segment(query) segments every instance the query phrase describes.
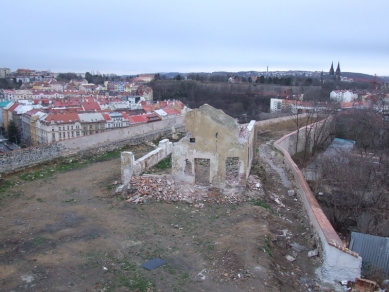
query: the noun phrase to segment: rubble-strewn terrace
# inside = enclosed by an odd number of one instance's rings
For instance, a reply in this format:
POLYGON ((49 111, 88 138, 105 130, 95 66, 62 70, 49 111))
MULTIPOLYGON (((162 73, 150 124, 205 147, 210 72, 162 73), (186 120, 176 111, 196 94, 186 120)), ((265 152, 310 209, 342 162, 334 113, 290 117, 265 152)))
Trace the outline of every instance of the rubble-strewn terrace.
POLYGON ((126 202, 140 204, 150 201, 177 202, 185 202, 189 204, 193 204, 194 207, 199 208, 203 207, 205 202, 212 203, 226 203, 237 204, 257 198, 263 194, 262 185, 258 177, 254 175, 250 175, 247 181, 247 188, 245 192, 240 192, 235 189, 221 189, 210 186, 205 186, 198 184, 195 185, 175 182, 171 175, 151 175, 147 174, 142 176, 136 176, 131 178, 130 183, 126 191, 123 186, 117 187, 117 193, 122 193, 125 198, 126 202))

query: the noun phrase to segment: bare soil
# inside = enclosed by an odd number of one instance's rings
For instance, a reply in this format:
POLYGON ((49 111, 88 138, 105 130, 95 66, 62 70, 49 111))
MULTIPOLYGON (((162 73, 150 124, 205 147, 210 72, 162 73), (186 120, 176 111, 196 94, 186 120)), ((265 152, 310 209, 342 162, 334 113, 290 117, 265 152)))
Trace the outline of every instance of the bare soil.
MULTIPOLYGON (((53 176, 25 182, 16 174, 5 178, 19 183, 8 190, 0 202, 0 291, 225 291, 321 291, 320 283, 314 272, 320 263, 320 258, 307 258, 307 251, 316 247, 311 235, 299 201, 289 196, 277 173, 264 161, 260 161, 252 170, 262 178, 263 191, 254 202, 237 205, 204 202, 204 208, 197 209, 188 204, 151 202, 140 205, 127 203, 119 196, 115 195, 113 182, 120 181, 120 159, 92 163, 82 168, 63 172, 55 172, 53 176), (167 264, 151 271, 142 268, 141 264, 156 257, 166 260, 167 264), (278 194, 286 207, 281 207, 271 199, 271 194, 278 194), (291 248, 290 243, 297 243, 307 248, 299 253, 291 248), (296 260, 290 263, 286 258, 288 254, 296 260)), ((273 151, 270 157, 275 164, 280 161, 282 155, 273 151)), ((213 196, 224 194, 212 191, 213 196)))

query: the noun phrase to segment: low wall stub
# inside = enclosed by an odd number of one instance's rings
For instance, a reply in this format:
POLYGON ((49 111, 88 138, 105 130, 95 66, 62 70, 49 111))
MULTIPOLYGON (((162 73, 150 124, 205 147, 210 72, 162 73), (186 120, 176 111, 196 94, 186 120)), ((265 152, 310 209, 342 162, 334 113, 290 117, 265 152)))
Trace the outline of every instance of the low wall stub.
POLYGON ((142 157, 137 160, 135 160, 132 152, 124 151, 126 152, 121 152, 121 172, 122 182, 124 185, 128 185, 130 181, 132 176, 137 176, 149 168, 155 165, 168 156, 172 153, 172 143, 168 139, 160 140, 158 147, 154 150, 142 157))

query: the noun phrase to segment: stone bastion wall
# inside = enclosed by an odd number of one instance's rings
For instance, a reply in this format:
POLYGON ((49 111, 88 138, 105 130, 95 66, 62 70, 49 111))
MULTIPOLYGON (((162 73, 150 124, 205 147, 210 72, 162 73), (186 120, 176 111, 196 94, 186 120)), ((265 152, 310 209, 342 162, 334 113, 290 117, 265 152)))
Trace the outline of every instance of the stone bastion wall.
POLYGON ((315 132, 320 130, 326 123, 323 121, 304 127, 285 136, 274 142, 274 146, 284 154, 284 163, 287 169, 293 174, 297 188, 297 192, 301 198, 310 220, 313 229, 320 239, 323 251, 323 262, 320 271, 320 275, 323 281, 329 282, 345 280, 355 280, 355 278, 360 277, 362 261, 361 257, 356 253, 347 249, 332 226, 322 210, 303 175, 301 171, 291 158, 292 155, 305 147, 298 144, 296 148, 296 143, 306 144, 305 139, 298 139, 297 136, 301 135, 309 139, 313 139, 315 132), (305 135, 306 131, 310 131, 310 135, 305 135))
POLYGON ((17 171, 52 160, 56 158, 77 155, 86 155, 102 153, 119 149, 129 145, 138 145, 144 142, 156 139, 164 135, 172 134, 172 126, 176 129, 184 129, 183 122, 183 116, 178 116, 173 118, 167 119, 161 121, 113 130, 93 135, 55 142, 48 144, 43 144, 5 153, 0 156, 0 174, 11 173, 17 171))

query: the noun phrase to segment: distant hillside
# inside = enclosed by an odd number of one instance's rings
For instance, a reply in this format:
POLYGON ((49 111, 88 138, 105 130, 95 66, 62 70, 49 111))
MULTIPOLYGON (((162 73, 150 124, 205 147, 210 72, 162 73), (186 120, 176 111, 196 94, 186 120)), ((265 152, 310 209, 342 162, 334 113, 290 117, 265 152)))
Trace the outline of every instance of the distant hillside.
MULTIPOLYGON (((362 73, 346 72, 341 72, 341 76, 351 78, 355 80, 355 81, 366 82, 370 82, 374 80, 374 76, 372 75, 362 73)), ((377 76, 377 82, 381 82, 386 80, 385 79, 377 76)))

